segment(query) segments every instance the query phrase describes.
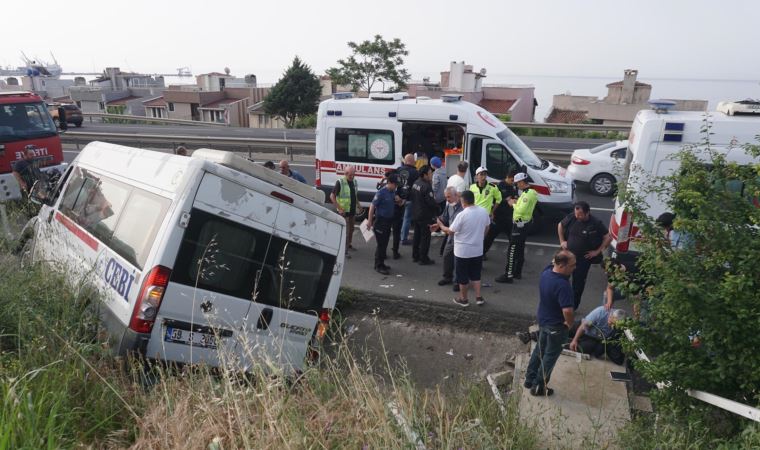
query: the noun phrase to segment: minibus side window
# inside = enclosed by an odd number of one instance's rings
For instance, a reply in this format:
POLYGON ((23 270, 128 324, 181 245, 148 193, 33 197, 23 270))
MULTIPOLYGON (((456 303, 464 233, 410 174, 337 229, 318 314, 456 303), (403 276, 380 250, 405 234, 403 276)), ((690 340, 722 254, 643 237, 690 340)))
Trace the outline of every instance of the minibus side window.
POLYGON ((134 265, 141 269, 144 267, 146 260, 161 224, 171 203, 169 199, 135 188, 121 214, 110 242, 111 248, 134 265))

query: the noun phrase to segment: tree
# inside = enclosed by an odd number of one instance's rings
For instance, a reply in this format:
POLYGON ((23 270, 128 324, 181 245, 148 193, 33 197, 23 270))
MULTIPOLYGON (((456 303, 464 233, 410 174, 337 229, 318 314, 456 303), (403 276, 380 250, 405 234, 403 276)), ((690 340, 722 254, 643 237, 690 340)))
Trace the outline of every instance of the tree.
POLYGON ((374 41, 366 40, 358 44, 354 42, 348 42, 349 49, 354 53, 347 58, 336 61, 339 66, 328 69, 326 72, 334 82, 340 85, 351 85, 353 90, 365 89, 369 94, 375 84, 381 82, 385 91, 385 83, 391 83, 389 90, 398 91, 405 88, 410 76, 402 66, 404 62, 403 57, 408 55, 405 45, 397 37, 391 41, 385 41, 381 35, 374 35, 374 41))
MULTIPOLYGON (((641 253, 637 261, 639 271, 633 284, 629 280, 618 285, 633 295, 648 314, 646 321, 629 324, 636 338, 635 347, 641 348, 653 359, 651 363, 639 361, 635 364, 649 382, 667 382, 669 387, 655 395, 662 405, 675 411, 692 410, 695 406, 684 393, 686 389, 702 390, 754 406, 760 402, 760 335, 760 268, 760 164, 740 165, 728 162, 723 154, 714 150, 709 140, 711 124, 706 121, 703 128, 705 138, 701 145, 685 147, 676 157, 680 168, 670 176, 646 181, 651 187, 645 192, 621 191, 621 199, 632 213, 641 231, 641 253), (646 214, 646 197, 651 194, 660 195, 675 216, 674 229, 687 237, 687 245, 674 249, 654 222, 646 214)), ((760 155, 760 146, 747 144, 742 150, 756 158, 760 155)), ((743 419, 731 418, 720 422, 743 426, 743 419)), ((731 152, 741 152, 742 148, 735 148, 731 152)))
POLYGON ((264 110, 268 114, 280 117, 288 128, 292 128, 299 117, 316 113, 321 92, 321 88, 319 80, 311 70, 309 66, 304 64, 297 55, 291 65, 285 72, 282 78, 278 81, 264 100, 264 110))

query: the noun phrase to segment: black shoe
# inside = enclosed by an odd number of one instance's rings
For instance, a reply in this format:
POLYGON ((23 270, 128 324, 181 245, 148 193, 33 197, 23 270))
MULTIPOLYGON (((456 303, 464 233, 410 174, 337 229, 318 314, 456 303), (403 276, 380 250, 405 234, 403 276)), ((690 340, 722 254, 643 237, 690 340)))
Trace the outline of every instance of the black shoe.
POLYGON ((397 251, 393 251, 393 259, 396 260, 400 259, 401 258, 401 254, 397 251))
POLYGON ((479 306, 481 306, 485 304, 485 301, 483 297, 477 297, 476 300, 476 304, 479 306))
POLYGON ((530 333, 528 332, 517 332, 516 334, 517 336, 523 344, 528 344, 531 340, 530 333))
POLYGON ((505 274, 503 274, 495 278, 495 281, 501 283, 506 283, 510 284, 513 283, 513 278, 511 277, 509 277, 505 274))
POLYGON ((375 267, 375 271, 376 271, 381 274, 385 275, 389 275, 390 272, 388 268, 382 266, 379 266, 375 267))
POLYGON ((384 269, 390 271, 391 269, 391 267, 387 265, 384 264, 384 263, 380 266, 384 269))
POLYGON ((531 388, 530 392, 532 396, 544 396, 548 397, 550 396, 554 393, 553 389, 545 387, 535 386, 531 388))
POLYGON ((430 265, 434 265, 435 263, 435 261, 431 259, 427 259, 425 260, 421 260, 419 263, 419 265, 424 265, 422 266, 430 265))
POLYGON ((444 278, 438 281, 438 285, 441 286, 447 285, 452 283, 452 279, 446 278, 444 278))
POLYGON ((532 389, 533 387, 533 383, 527 380, 525 380, 523 386, 527 389, 532 389))
POLYGON ((459 292, 460 290, 460 285, 455 283, 452 289, 455 292, 459 292))
POLYGON ((457 297, 456 297, 453 299, 454 303, 455 303, 463 307, 468 307, 469 305, 469 303, 467 299, 461 299, 457 297))

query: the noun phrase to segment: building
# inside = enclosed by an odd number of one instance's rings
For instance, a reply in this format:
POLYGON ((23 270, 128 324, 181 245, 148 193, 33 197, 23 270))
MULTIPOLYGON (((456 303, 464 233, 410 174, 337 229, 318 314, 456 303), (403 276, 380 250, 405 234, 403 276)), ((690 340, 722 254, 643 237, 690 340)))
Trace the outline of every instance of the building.
MULTIPOLYGON (((546 123, 590 123, 627 126, 631 125, 637 112, 643 109, 649 109, 648 103, 651 93, 652 85, 637 81, 638 71, 633 69, 625 69, 623 80, 607 84, 608 94, 603 100, 594 96, 554 95, 551 110, 545 119, 546 123)), ((708 104, 708 100, 692 100, 668 99, 677 103, 674 109, 684 111, 706 111, 708 104)))
POLYGON ((68 89, 69 95, 84 113, 102 113, 144 116, 145 112, 142 102, 147 99, 154 98, 162 93, 165 89, 163 77, 129 72, 121 72, 118 67, 112 67, 104 70, 102 75, 91 81, 87 86, 80 82, 68 89))
POLYGON ((537 104, 534 94, 536 89, 531 85, 489 85, 482 82, 486 76, 486 69, 475 72, 472 65, 466 65, 464 61, 460 62, 452 61, 449 70, 441 72, 441 79, 439 83, 431 83, 429 79, 424 79, 421 83, 417 82, 409 83, 407 91, 411 97, 420 97, 439 98, 445 94, 461 94, 464 100, 479 105, 493 114, 502 115, 508 115, 512 121, 523 122, 533 122, 537 104))

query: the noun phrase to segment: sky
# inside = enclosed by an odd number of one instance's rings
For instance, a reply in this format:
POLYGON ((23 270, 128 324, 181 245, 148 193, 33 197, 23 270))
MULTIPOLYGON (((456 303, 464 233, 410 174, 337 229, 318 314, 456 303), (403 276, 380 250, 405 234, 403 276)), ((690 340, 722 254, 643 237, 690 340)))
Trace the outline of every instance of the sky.
POLYGON ((0 67, 21 65, 20 52, 49 61, 51 51, 66 72, 99 72, 110 65, 142 73, 176 73, 177 68, 187 66, 196 74, 230 68, 233 75, 256 74, 260 83, 274 83, 297 54, 319 75, 350 53, 346 42, 372 39, 375 34, 402 40, 409 51, 405 65, 415 81, 448 69, 450 60, 464 61, 478 69, 485 67, 490 75, 598 76, 619 78, 625 68, 637 68, 641 78, 672 78, 760 80, 760 42, 757 23, 760 18, 760 0, 471 0, 426 2, 387 0, 380 2, 312 0, 266 1, 133 0, 122 2, 36 0, 32 2, 2 2, 3 37, 0 41, 0 67))

